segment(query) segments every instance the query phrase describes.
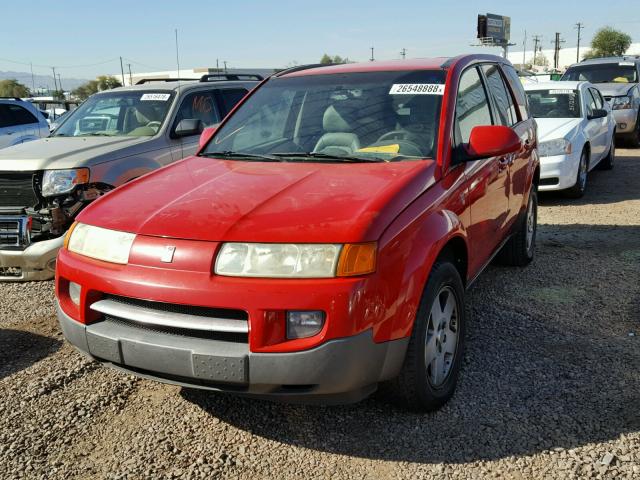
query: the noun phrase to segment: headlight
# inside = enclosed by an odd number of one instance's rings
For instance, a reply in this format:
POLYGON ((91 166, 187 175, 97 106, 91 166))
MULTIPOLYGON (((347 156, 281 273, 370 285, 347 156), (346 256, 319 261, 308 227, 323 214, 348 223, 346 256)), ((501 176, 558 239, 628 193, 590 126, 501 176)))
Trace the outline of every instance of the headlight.
POLYGON ((216 274, 225 276, 287 278, 326 278, 338 276, 349 276, 366 274, 375 271, 376 243, 356 244, 276 244, 254 243, 224 243, 217 257, 214 270, 216 274))
POLYGON ((611 102, 611 106, 613 110, 629 109, 633 108, 632 104, 633 100, 631 96, 623 96, 619 97, 612 97, 611 102))
POLYGON ((550 156, 568 154, 572 152, 571 144, 568 140, 564 139, 556 139, 544 142, 539 144, 538 149, 539 155, 543 157, 550 156))
POLYGON ((65 242, 66 247, 69 251, 92 258, 108 262, 120 264, 127 264, 131 247, 136 235, 130 233, 106 229, 85 224, 78 223, 73 226, 65 242))
POLYGON ((85 168, 78 168, 80 169, 57 170, 48 170, 44 172, 42 184, 42 195, 46 197, 64 194, 72 191, 77 185, 87 183, 89 179, 89 169, 85 168))

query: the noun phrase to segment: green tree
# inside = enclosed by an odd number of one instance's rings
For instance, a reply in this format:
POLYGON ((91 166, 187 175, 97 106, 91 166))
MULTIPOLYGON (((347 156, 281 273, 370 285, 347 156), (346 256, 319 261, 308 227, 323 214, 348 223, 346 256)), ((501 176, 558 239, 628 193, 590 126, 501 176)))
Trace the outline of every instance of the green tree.
POLYGON ((64 100, 65 98, 64 91, 62 90, 56 90, 52 92, 52 97, 55 99, 64 100))
POLYGON ((102 91, 111 89, 122 86, 121 82, 116 78, 112 76, 99 76, 96 80, 92 80, 80 86, 71 92, 73 96, 80 100, 84 100, 98 91, 102 91))
POLYGON ((591 45, 591 50, 585 54, 583 58, 596 58, 614 56, 623 56, 631 44, 632 40, 628 34, 617 30, 611 27, 604 27, 597 31, 592 40, 591 45))
POLYGON ((549 61, 546 57, 545 55, 540 52, 534 57, 533 64, 537 66, 549 66, 549 61))
POLYGON ((14 79, 7 80, 0 80, 0 97, 30 97, 30 92, 28 88, 14 79))
POLYGON ((333 56, 333 57, 325 53, 320 59, 320 63, 325 65, 332 64, 338 64, 353 63, 346 57, 342 57, 338 55, 333 56))

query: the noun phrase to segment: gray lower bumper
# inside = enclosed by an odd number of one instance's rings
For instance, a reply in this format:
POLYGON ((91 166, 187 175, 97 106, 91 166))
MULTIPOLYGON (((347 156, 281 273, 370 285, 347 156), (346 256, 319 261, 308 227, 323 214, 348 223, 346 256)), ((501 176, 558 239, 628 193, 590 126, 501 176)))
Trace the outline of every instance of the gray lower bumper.
POLYGON ((617 127, 616 134, 622 134, 634 132, 636 125, 638 114, 636 110, 632 109, 627 109, 623 110, 614 110, 613 114, 617 127))
POLYGON ((55 261, 58 251, 63 245, 64 237, 57 238, 33 243, 23 250, 0 250, 0 267, 7 267, 20 268, 21 272, 20 276, 3 276, 0 271, 0 281, 27 281, 48 280, 53 278, 55 273, 55 261))
POLYGON ((75 346, 98 361, 140 376, 178 385, 288 401, 332 403, 346 403, 360 400, 374 391, 378 382, 392 378, 400 372, 409 338, 383 343, 374 343, 371 330, 355 336, 329 341, 318 347, 304 351, 288 353, 251 353, 247 344, 181 336, 143 329, 115 322, 103 321, 86 326, 69 318, 58 306, 58 318, 65 337, 75 346))

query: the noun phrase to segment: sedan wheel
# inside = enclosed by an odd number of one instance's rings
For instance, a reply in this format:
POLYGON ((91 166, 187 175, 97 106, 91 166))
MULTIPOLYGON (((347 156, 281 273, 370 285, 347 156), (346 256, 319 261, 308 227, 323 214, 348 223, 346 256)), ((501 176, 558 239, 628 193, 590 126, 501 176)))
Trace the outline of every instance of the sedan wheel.
POLYGON ((576 180, 576 182, 573 187, 569 188, 566 192, 567 196, 574 198, 581 198, 584 194, 586 190, 588 173, 588 154, 586 150, 583 150, 580 159, 576 180))

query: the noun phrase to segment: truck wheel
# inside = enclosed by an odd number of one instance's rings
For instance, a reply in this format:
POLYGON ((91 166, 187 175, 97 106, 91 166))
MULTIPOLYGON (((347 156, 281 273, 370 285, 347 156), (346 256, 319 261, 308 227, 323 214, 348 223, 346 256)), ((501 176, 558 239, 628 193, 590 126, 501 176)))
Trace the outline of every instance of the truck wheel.
POLYGON ((611 141, 611 146, 608 154, 598 165, 599 168, 603 170, 612 170, 614 166, 615 158, 615 133, 611 141))
POLYGON ((572 198, 579 198, 583 197, 586 190, 587 183, 588 171, 589 156, 587 151, 585 147, 582 152, 580 159, 580 161, 575 183, 574 186, 568 189, 564 192, 567 197, 572 198))
POLYGON ((438 409, 451 398, 455 390, 463 354, 465 325, 464 288, 458 271, 452 263, 445 261, 435 263, 431 272, 419 306, 400 376, 387 384, 387 390, 398 403, 411 410, 430 411, 438 409))
POLYGON ((525 214, 518 220, 517 229, 512 236, 503 247, 498 259, 502 264, 512 266, 526 266, 533 260, 535 251, 535 243, 537 228, 537 206, 538 208, 537 193, 534 186, 529 194, 529 198, 525 214))

